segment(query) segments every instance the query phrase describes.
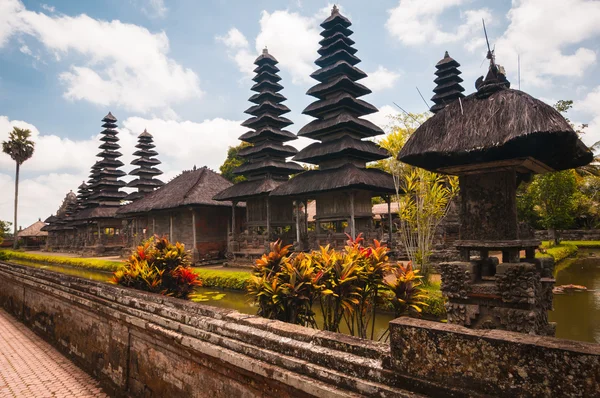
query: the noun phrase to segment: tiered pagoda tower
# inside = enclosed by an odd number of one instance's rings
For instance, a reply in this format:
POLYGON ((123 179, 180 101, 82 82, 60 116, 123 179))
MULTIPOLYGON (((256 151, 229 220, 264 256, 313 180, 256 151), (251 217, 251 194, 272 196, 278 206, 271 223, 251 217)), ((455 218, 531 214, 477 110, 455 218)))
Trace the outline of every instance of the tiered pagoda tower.
POLYGON ((154 150, 155 146, 153 143, 153 136, 145 130, 138 137, 138 143, 135 147, 139 149, 132 154, 139 157, 130 163, 138 167, 133 170, 128 174, 137 177, 128 183, 127 187, 137 188, 137 191, 131 193, 124 198, 128 201, 133 201, 141 198, 164 184, 162 181, 153 177, 163 174, 155 166, 161 163, 158 159, 153 158, 159 154, 154 150))
POLYGON ((434 113, 436 113, 445 107, 449 103, 459 98, 464 98, 464 89, 460 83, 464 80, 459 76, 462 72, 457 68, 461 65, 449 56, 448 52, 446 51, 443 59, 438 62, 435 66, 437 70, 435 73, 436 77, 434 81, 437 85, 433 90, 435 94, 431 99, 434 103, 430 110, 434 113))
POLYGON ((265 48, 262 54, 254 61, 256 76, 252 79, 256 82, 250 90, 257 92, 248 99, 254 104, 244 112, 253 116, 241 124, 251 129, 239 139, 252 145, 239 151, 239 156, 245 159, 246 163, 234 170, 235 174, 246 176, 246 181, 240 182, 216 195, 215 200, 230 200, 234 203, 245 200, 247 207, 247 225, 251 230, 264 229, 269 239, 275 239, 272 235, 273 229, 293 224, 293 203, 291 198, 269 198, 269 193, 278 186, 288 180, 290 175, 305 170, 299 165, 292 162, 286 162, 286 158, 297 154, 297 149, 283 143, 297 138, 294 134, 283 129, 293 123, 282 115, 291 111, 281 103, 287 99, 279 92, 284 88, 279 83, 277 61, 265 48))
POLYGON ((104 142, 99 147, 103 151, 96 155, 102 159, 93 166, 99 170, 91 175, 96 181, 90 186, 94 192, 90 197, 91 200, 100 206, 107 207, 114 207, 119 206, 121 200, 125 198, 126 194, 119 189, 127 184, 118 178, 127 174, 119 169, 124 164, 118 158, 123 155, 118 151, 120 147, 116 129, 117 125, 117 120, 110 112, 102 119, 104 130, 100 133, 104 136, 100 140, 104 142))
POLYGON ((80 211, 86 209, 88 206, 88 200, 92 193, 89 188, 85 181, 78 187, 77 201, 78 207, 77 205, 77 210, 80 211))
POLYGON ((271 196, 316 199, 317 236, 333 234, 344 243, 346 232, 355 237, 358 232, 366 232, 370 229, 372 221, 371 197, 395 193, 392 176, 380 170, 366 168, 367 162, 388 158, 389 154, 373 142, 362 140, 385 133, 379 127, 359 117, 377 112, 374 106, 357 98, 372 92, 357 81, 368 76, 355 65, 361 61, 355 54, 354 42, 350 37, 353 32, 349 29, 351 22, 334 6, 330 16, 321 25, 323 38, 320 42, 319 57, 315 62, 320 68, 310 76, 320 82, 306 92, 317 99, 302 112, 316 118, 301 129, 298 135, 320 141, 301 150, 292 160, 318 165, 318 170, 308 171, 297 176, 273 191, 271 196))

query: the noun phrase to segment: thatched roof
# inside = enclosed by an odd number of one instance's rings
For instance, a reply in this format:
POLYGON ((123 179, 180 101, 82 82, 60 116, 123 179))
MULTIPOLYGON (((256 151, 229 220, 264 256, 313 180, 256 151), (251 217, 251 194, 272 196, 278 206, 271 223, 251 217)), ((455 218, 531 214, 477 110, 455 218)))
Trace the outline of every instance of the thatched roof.
POLYGON ((18 232, 17 236, 20 238, 27 237, 35 237, 48 236, 48 232, 42 229, 46 224, 40 220, 39 220, 28 227, 18 232))
POLYGON ((569 124, 561 114, 550 106, 521 91, 509 89, 499 89, 488 96, 475 93, 460 100, 455 100, 420 126, 410 138, 397 158, 406 163, 433 171, 439 171, 444 168, 531 157, 555 170, 562 170, 588 164, 594 156, 580 140, 569 124))
POLYGON ((245 181, 237 183, 214 196, 213 199, 220 201, 227 200, 245 201, 249 198, 267 194, 286 181, 280 180, 276 180, 269 178, 264 178, 262 179, 245 181))
POLYGON ((205 167, 195 170, 185 171, 181 174, 163 186, 149 194, 145 197, 125 206, 121 206, 118 211, 120 215, 146 212, 154 210, 158 210, 171 209, 183 206, 203 205, 216 206, 231 206, 231 202, 220 202, 213 199, 216 194, 233 185, 223 177, 215 172, 205 167))
POLYGON ((72 220, 91 220, 98 219, 111 218, 115 216, 119 207, 117 206, 97 206, 95 207, 87 208, 77 213, 72 216, 72 220))
POLYGON ((271 194, 273 196, 304 196, 323 192, 339 190, 357 189, 373 191, 376 194, 395 193, 393 177, 389 174, 377 169, 370 169, 358 167, 350 163, 337 168, 323 169, 306 171, 294 177, 274 190, 271 194))

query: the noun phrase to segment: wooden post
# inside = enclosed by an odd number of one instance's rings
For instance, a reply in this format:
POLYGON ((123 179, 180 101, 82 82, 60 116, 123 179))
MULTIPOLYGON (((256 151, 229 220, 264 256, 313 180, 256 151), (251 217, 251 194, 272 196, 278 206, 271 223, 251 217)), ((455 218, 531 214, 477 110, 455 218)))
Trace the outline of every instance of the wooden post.
POLYGON ((266 214, 267 218, 266 222, 267 236, 267 245, 270 244, 271 234, 270 222, 271 217, 270 210, 270 203, 268 195, 266 198, 266 214))
POLYGON ((233 240, 235 240, 236 231, 235 224, 235 210, 237 202, 236 201, 232 201, 232 211, 231 230, 233 240))
POLYGON ((308 221, 309 223, 308 216, 308 199, 304 201, 305 215, 305 231, 308 237, 308 221))
POLYGON ((295 201, 296 211, 296 238, 298 243, 298 247, 300 247, 301 234, 300 231, 300 201, 298 200, 295 201))
POLYGON ((172 213, 169 213, 169 239, 172 243, 174 241, 173 224, 173 220, 172 213))
POLYGON ((156 234, 155 229, 155 219, 156 218, 152 217, 152 233, 153 235, 156 234))
POLYGON ((391 195, 388 195, 386 200, 387 200, 388 213, 389 223, 389 239, 388 248, 391 248, 393 243, 393 225, 391 209, 391 195))
POLYGON ((97 223, 98 238, 96 244, 100 244, 102 243, 101 234, 101 229, 99 223, 97 223))
POLYGON ((356 236, 355 225, 355 218, 354 199, 355 193, 351 191, 350 196, 350 208, 351 206, 350 222, 351 234, 352 240, 355 240, 356 236))
POLYGON ((196 227, 196 222, 195 211, 196 210, 192 209, 192 229, 193 235, 192 233, 193 239, 193 250, 196 249, 197 242, 196 227))

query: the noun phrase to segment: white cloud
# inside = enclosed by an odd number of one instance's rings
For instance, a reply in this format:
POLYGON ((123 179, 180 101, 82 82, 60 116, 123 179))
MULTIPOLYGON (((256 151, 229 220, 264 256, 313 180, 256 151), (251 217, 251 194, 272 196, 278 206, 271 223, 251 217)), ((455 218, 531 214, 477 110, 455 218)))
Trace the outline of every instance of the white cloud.
POLYGON ((481 19, 484 18, 489 23, 492 19, 491 13, 486 9, 468 10, 460 13, 461 24, 451 31, 445 31, 439 21, 441 15, 448 10, 462 5, 468 0, 400 0, 397 6, 389 10, 389 17, 386 23, 386 27, 389 33, 403 44, 411 46, 420 46, 426 44, 433 44, 437 45, 465 41, 465 47, 471 51, 481 45, 481 40, 466 40, 475 32, 480 33, 481 27, 481 19))
POLYGON ((41 8, 51 13, 53 13, 55 12, 55 8, 54 6, 50 6, 46 4, 41 4, 41 8))
POLYGON ((110 22, 94 19, 84 14, 74 17, 62 15, 52 16, 26 10, 18 0, 4 0, 0 5, 0 46, 6 43, 11 35, 17 32, 35 37, 52 53, 57 61, 70 53, 85 57, 87 63, 70 66, 69 70, 62 72, 59 77, 66 87, 65 97, 74 100, 83 100, 104 106, 113 105, 121 107, 133 112, 148 113, 168 107, 172 104, 200 97, 202 93, 197 75, 190 68, 185 68, 169 57, 169 40, 165 32, 152 33, 143 27, 114 20, 110 22))
POLYGON ((505 33, 496 43, 497 61, 501 64, 512 64, 509 70, 516 70, 518 54, 521 58, 521 82, 533 86, 551 85, 551 78, 559 76, 572 77, 580 77, 588 68, 596 63, 597 56, 594 50, 584 47, 582 43, 588 40, 597 40, 600 35, 600 2, 588 0, 563 0, 559 1, 535 0, 515 0, 508 16, 510 23, 505 33))
POLYGON ((146 5, 142 7, 142 11, 147 15, 152 18, 164 18, 168 12, 168 8, 164 5, 164 0, 146 0, 146 5))
POLYGON ((596 142, 600 141, 600 85, 589 91, 582 101, 576 102, 575 101, 573 110, 589 115, 591 120, 582 138, 586 144, 590 145, 596 142))
POLYGON ((379 65, 376 71, 368 73, 368 77, 364 79, 361 83, 372 90, 377 91, 393 88, 401 75, 400 73, 388 70, 388 69, 380 65, 379 65))
POLYGON ((318 56, 318 43, 321 38, 319 34, 319 24, 323 19, 321 10, 315 15, 306 17, 294 12, 279 10, 272 12, 263 11, 259 22, 261 30, 254 41, 254 51, 244 35, 237 28, 233 28, 224 36, 218 36, 217 40, 227 45, 231 57, 236 63, 240 71, 247 76, 252 76, 253 62, 257 55, 266 47, 269 51, 279 62, 280 69, 285 70, 292 76, 292 84, 315 83, 309 76, 316 68, 314 61, 318 56))

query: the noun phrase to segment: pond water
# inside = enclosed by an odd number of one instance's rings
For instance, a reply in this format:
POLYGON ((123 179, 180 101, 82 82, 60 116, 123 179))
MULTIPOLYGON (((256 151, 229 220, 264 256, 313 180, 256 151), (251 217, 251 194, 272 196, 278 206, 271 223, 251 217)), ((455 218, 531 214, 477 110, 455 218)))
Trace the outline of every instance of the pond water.
POLYGON ((579 249, 577 257, 566 259, 557 266, 555 275, 556 281, 556 286, 571 284, 587 286, 587 291, 567 293, 560 295, 554 295, 554 310, 549 312, 549 320, 557 323, 556 337, 575 340, 600 343, 600 249, 579 249))
MULTIPOLYGON (((549 312, 549 320, 557 323, 556 337, 567 339, 600 343, 600 249, 580 249, 577 257, 564 260, 557 268, 556 277, 556 285, 576 284, 586 286, 588 290, 583 292, 574 292, 554 296, 554 310, 549 312)), ((215 288, 198 288, 196 292, 198 296, 196 301, 217 307, 234 309, 240 312, 250 314, 256 314, 256 309, 243 291, 225 291, 215 288)), ((99 271, 21 261, 13 261, 21 264, 97 281, 106 282, 110 279, 111 273, 99 271)), ((379 313, 376 318, 375 335, 376 340, 387 330, 388 322, 393 319, 393 315, 389 313, 379 313)), ((322 317, 319 311, 315 308, 317 323, 322 325, 322 317)), ((341 332, 347 333, 345 326, 341 332)))

